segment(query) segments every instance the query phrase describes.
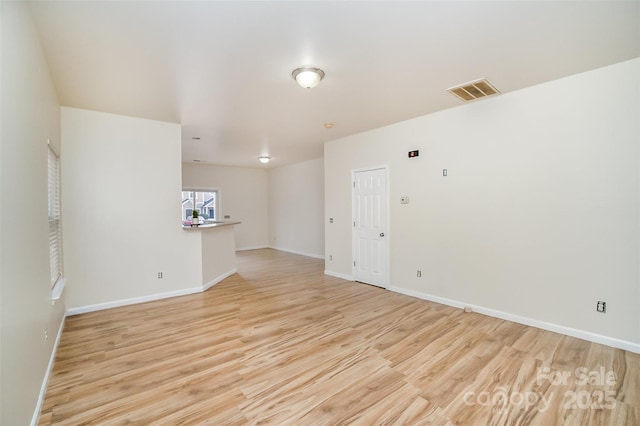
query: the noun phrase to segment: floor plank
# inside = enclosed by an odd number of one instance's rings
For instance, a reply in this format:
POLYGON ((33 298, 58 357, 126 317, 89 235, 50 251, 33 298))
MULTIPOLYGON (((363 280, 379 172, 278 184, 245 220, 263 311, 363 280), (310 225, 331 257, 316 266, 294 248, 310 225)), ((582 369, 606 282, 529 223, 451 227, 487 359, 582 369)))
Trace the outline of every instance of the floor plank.
POLYGON ((640 425, 640 355, 386 291, 379 288, 323 275, 324 261, 268 249, 238 252, 238 272, 204 293, 73 316, 66 321, 40 419, 40 425, 117 424, 294 425, 571 425, 640 425), (581 382, 579 374, 605 371, 615 375, 614 383, 581 382))

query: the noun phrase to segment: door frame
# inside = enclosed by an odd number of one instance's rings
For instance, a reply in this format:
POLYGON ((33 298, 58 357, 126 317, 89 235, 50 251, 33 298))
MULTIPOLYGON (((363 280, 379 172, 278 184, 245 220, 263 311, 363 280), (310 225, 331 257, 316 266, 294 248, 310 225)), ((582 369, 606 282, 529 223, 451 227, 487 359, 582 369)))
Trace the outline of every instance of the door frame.
MULTIPOLYGON (((390 259, 391 255, 390 246, 391 231, 390 222, 390 182, 389 178, 390 174, 388 165, 373 166, 353 169, 351 169, 351 223, 355 222, 355 195, 354 186, 356 173, 378 170, 384 170, 385 180, 385 194, 384 201, 385 205, 386 225, 385 223, 386 230, 384 242, 386 255, 385 263, 386 271, 383 284, 381 288, 389 289, 390 285, 390 277, 391 273, 390 266, 391 264, 390 259)), ((356 280, 356 269, 354 265, 357 244, 354 226, 352 224, 351 229, 352 250, 351 255, 351 275, 354 281, 356 280)))

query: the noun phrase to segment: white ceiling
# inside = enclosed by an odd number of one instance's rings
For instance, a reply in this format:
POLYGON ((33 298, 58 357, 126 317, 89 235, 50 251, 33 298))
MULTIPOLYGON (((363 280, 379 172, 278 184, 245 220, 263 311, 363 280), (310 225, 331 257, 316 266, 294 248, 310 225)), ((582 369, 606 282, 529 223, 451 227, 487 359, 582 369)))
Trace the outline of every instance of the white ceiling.
POLYGON ((323 156, 323 142, 460 105, 461 101, 444 90, 451 86, 485 76, 503 93, 640 56, 640 0, 630 1, 263 1, 87 1, 47 1, 30 3, 62 105, 172 122, 182 124, 183 161, 239 166, 273 167, 323 156), (308 65, 324 69, 327 77, 314 89, 301 89, 290 75, 295 68, 308 65), (257 156, 268 154, 274 160, 267 166, 259 165, 257 156), (325 129, 324 123, 334 123, 333 129, 325 129))

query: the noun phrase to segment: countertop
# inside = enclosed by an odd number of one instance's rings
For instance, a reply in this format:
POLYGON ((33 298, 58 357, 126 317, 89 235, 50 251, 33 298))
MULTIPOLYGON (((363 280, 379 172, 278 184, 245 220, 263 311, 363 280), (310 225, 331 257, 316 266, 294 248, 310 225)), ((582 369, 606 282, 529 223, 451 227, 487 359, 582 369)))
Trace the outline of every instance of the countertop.
POLYGON ((216 222, 211 222, 199 225, 194 227, 190 226, 186 226, 184 225, 181 227, 185 230, 192 230, 207 229, 225 227, 227 226, 240 224, 242 222, 236 221, 214 221, 216 222))

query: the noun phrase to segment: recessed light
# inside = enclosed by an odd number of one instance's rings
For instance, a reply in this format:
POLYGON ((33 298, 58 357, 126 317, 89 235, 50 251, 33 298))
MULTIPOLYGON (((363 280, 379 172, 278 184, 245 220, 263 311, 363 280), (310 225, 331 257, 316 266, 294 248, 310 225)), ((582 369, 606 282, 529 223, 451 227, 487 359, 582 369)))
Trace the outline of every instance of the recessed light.
POLYGON ((195 136, 191 138, 194 140, 199 140, 202 138, 195 136))
POLYGON ((333 128, 334 124, 332 123, 325 123, 324 126, 325 128, 329 129, 333 128))
POLYGON ((198 159, 194 159, 193 162, 200 162, 202 161, 198 159))

